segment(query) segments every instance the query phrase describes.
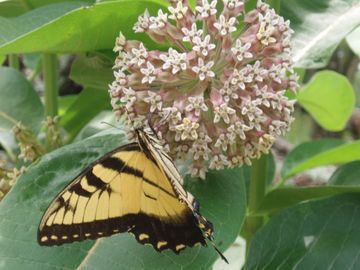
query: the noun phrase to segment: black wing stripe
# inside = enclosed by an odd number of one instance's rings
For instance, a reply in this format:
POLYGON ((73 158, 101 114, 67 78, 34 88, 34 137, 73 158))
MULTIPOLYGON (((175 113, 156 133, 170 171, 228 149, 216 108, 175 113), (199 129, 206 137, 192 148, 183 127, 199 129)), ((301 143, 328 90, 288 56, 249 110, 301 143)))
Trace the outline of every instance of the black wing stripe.
POLYGON ((94 186, 98 189, 103 189, 105 187, 106 183, 104 182, 91 171, 88 171, 85 176, 86 176, 88 184, 92 186, 94 186))
POLYGON ((158 199, 144 192, 144 195, 148 198, 156 201, 158 199))
POLYGON ((120 148, 120 149, 116 149, 110 152, 117 152, 121 149, 121 151, 130 151, 128 152, 135 151, 139 151, 140 149, 138 143, 134 142, 135 143, 132 143, 125 145, 121 147, 120 148))
POLYGON ((80 184, 76 184, 69 188, 70 193, 71 192, 73 192, 80 196, 89 197, 93 194, 92 193, 88 191, 83 188, 82 187, 80 184))
POLYGON ((142 177, 142 172, 141 172, 138 170, 126 165, 121 159, 113 157, 109 157, 101 162, 100 164, 104 167, 117 171, 120 173, 125 173, 137 176, 138 177, 142 177))
POLYGON ((132 167, 127 165, 120 159, 112 157, 109 157, 100 163, 103 167, 111 169, 119 172, 120 173, 125 173, 130 175, 134 175, 139 178, 140 178, 147 183, 161 190, 174 198, 178 196, 176 196, 157 184, 153 182, 145 177, 144 178, 143 172, 140 171, 132 167))
POLYGON ((67 243, 89 239, 96 239, 100 237, 108 236, 114 234, 129 231, 135 235, 137 241, 142 244, 149 243, 158 251, 166 249, 171 249, 178 254, 182 250, 176 249, 180 245, 189 246, 191 247, 198 243, 207 245, 200 229, 194 225, 196 221, 191 212, 184 212, 182 218, 182 222, 177 223, 161 220, 156 217, 147 215, 145 213, 133 214, 128 214, 124 216, 116 218, 112 218, 105 220, 97 220, 92 222, 68 225, 60 224, 62 225, 55 224, 50 227, 44 227, 42 231, 38 231, 38 240, 40 244, 45 246, 60 245, 67 243), (158 246, 159 241, 166 241, 166 245, 162 246, 158 246), (139 237, 144 234, 148 236, 147 238, 139 237), (44 237, 47 241, 40 241, 44 237), (57 236, 53 239, 51 236, 57 236))

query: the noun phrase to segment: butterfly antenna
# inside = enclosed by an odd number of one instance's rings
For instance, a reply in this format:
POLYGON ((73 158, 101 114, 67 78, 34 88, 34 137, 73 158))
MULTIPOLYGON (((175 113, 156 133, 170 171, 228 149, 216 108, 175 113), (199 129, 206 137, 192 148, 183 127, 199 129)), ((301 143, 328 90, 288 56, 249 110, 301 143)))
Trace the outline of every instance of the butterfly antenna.
POLYGON ((117 127, 112 124, 102 121, 99 123, 104 124, 106 124, 114 128, 119 129, 121 129, 117 127))
POLYGON ((220 251, 216 246, 214 242, 211 241, 212 244, 214 248, 221 258, 223 260, 228 264, 229 264, 228 260, 226 258, 220 251))
POLYGON ((216 246, 214 242, 213 231, 214 231, 213 224, 209 221, 204 218, 200 213, 200 205, 198 201, 194 199, 192 204, 193 208, 193 213, 196 219, 197 219, 198 225, 202 232, 203 232, 203 236, 209 240, 213 246, 215 250, 219 255, 223 261, 224 260, 227 264, 229 264, 228 260, 226 258, 220 251, 216 246))

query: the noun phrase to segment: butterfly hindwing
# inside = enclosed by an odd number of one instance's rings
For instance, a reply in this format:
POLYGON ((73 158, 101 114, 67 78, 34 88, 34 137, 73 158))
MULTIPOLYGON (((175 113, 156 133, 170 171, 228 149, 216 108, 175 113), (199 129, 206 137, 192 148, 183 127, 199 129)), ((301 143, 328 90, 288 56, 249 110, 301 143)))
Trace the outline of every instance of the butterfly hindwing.
POLYGON ((176 254, 187 246, 192 246, 197 243, 206 244, 204 237, 191 210, 186 203, 180 201, 171 182, 163 171, 150 155, 142 150, 136 142, 119 148, 107 154, 86 169, 56 197, 45 213, 40 224, 38 234, 38 240, 41 245, 58 245, 71 242, 97 238, 127 231, 133 233, 138 241, 143 244, 149 243, 157 250, 172 249, 176 254))

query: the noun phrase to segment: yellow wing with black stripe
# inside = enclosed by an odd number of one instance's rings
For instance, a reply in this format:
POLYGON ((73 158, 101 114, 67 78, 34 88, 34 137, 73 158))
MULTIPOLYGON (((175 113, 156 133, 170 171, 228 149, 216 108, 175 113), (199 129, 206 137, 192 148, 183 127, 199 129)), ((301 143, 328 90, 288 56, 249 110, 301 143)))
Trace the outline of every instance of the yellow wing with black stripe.
POLYGON ((86 169, 55 198, 46 211, 39 226, 38 235, 38 244, 48 246, 61 244, 88 239, 93 239, 127 231, 134 234, 138 242, 143 244, 149 243, 158 251, 170 249, 178 253, 187 246, 192 246, 198 243, 206 245, 203 232, 199 227, 199 222, 193 211, 179 196, 164 171, 149 153, 144 152, 139 143, 132 143, 119 148, 107 154, 86 169))

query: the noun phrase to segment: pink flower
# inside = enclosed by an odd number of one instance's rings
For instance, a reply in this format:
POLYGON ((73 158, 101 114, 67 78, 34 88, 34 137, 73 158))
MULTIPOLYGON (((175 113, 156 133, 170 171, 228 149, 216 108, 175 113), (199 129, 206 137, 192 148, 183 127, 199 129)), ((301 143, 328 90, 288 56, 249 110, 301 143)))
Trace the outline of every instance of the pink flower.
POLYGON ((227 20, 224 15, 220 15, 219 20, 218 22, 214 23, 214 27, 218 30, 221 36, 224 36, 231 33, 236 31, 235 22, 236 24, 236 18, 234 17, 232 17, 227 20))
POLYGON ((213 60, 206 63, 204 61, 202 58, 198 58, 198 63, 196 66, 192 67, 192 70, 196 73, 197 73, 200 80, 201 81, 205 80, 206 78, 210 78, 215 76, 215 74, 211 69, 214 64, 213 60))

